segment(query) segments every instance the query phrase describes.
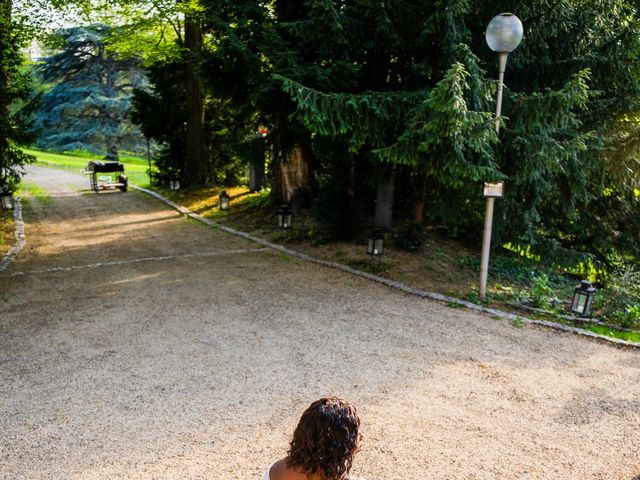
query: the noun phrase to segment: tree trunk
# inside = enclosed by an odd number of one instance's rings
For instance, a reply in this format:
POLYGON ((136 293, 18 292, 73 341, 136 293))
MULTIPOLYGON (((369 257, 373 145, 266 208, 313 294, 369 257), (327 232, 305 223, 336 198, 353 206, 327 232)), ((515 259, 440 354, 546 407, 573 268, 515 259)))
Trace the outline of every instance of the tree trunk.
POLYGON ((185 182, 190 185, 203 185, 206 180, 206 161, 204 135, 204 92, 203 85, 196 71, 197 54, 201 51, 202 37, 199 21, 188 13, 185 17, 185 29, 186 69, 186 106, 187 110, 186 131, 186 152, 184 178, 185 182))
POLYGON ((389 180, 377 186, 375 210, 375 226, 388 230, 392 228, 394 192, 394 177, 391 173, 389 180))
POLYGON ((313 189, 313 180, 310 155, 308 151, 302 147, 298 146, 291 151, 287 156, 285 161, 281 163, 277 171, 279 192, 276 195, 276 200, 293 203, 295 207, 307 207, 310 202, 313 189))
MULTIPOLYGON (((9 87, 9 75, 8 71, 5 67, 6 55, 4 53, 9 46, 0 44, 0 125, 4 128, 9 128, 9 106, 8 97, 6 94, 9 87)), ((0 0, 0 42, 9 42, 9 36, 7 33, 11 27, 12 4, 12 0, 0 0)), ((5 174, 5 170, 9 165, 8 155, 9 151, 9 141, 4 134, 0 139, 0 182, 5 174)))
POLYGON ((427 174, 422 169, 418 169, 418 177, 416 183, 416 189, 413 210, 413 225, 417 228, 421 228, 424 220, 425 199, 427 187, 427 174))

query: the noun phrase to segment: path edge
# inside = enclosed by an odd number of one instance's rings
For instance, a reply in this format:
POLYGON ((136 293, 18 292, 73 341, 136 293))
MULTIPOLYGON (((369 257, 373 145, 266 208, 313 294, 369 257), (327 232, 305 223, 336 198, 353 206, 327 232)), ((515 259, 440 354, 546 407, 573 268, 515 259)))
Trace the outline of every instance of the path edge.
POLYGON ((544 320, 531 319, 493 308, 486 307, 453 297, 412 287, 402 283, 377 275, 355 269, 346 265, 318 258, 251 235, 219 223, 192 212, 187 208, 177 204, 155 191, 130 184, 131 188, 149 195, 168 205, 187 217, 208 225, 228 233, 262 245, 271 249, 302 260, 335 269, 382 284, 411 295, 429 299, 448 304, 453 304, 457 307, 462 307, 499 318, 529 325, 535 325, 578 335, 601 341, 618 346, 635 348, 640 350, 640 343, 608 337, 597 333, 544 320))
POLYGON ((15 231, 16 244, 5 254, 0 262, 0 272, 3 272, 13 261, 19 252, 23 249, 26 244, 25 226, 23 221, 21 197, 16 197, 14 200, 14 207, 13 212, 15 231))

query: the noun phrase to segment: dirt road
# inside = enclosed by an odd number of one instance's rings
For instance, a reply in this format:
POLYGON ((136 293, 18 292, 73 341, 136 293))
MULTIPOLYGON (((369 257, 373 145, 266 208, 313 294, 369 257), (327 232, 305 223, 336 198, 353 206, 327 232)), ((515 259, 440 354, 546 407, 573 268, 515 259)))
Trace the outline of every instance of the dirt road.
POLYGON ((25 180, 48 190, 51 201, 32 201, 25 211, 28 244, 11 267, 0 275, 0 479, 258 479, 263 469, 286 452, 288 439, 299 416, 312 400, 328 394, 341 395, 359 405, 365 436, 364 451, 356 458, 353 475, 368 479, 633 479, 640 474, 640 354, 570 335, 531 327, 516 328, 507 322, 406 295, 350 275, 298 261, 183 218, 160 203, 135 191, 96 194, 86 191, 87 180, 78 175, 33 167, 25 180))

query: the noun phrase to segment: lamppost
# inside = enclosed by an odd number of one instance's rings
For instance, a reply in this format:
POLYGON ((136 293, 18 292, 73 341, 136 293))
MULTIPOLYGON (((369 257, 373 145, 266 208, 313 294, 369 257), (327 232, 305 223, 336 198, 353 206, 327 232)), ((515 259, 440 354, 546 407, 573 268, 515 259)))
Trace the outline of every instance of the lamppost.
MULTIPOLYGON (((496 135, 500 130, 500 118, 502 106, 503 84, 508 54, 514 50, 521 42, 523 35, 523 27, 521 21, 514 15, 510 13, 501 13, 493 18, 489 23, 486 32, 486 40, 489 47, 498 54, 499 69, 498 88, 496 102, 496 135)), ((495 198, 502 196, 503 184, 485 184, 486 209, 485 216, 480 274, 480 299, 486 299, 486 292, 490 249, 491 243, 492 226, 495 198)))

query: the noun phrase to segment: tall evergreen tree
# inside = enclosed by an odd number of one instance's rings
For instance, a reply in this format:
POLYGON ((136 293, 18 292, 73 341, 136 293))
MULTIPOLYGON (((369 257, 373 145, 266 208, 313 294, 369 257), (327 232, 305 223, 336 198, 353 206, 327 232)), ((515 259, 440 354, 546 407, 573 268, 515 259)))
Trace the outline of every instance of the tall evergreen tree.
POLYGON ((61 151, 70 150, 86 150, 105 153, 117 148, 139 151, 143 150, 144 141, 139 130, 130 120, 131 96, 133 89, 146 85, 147 80, 136 58, 120 58, 108 50, 105 39, 111 32, 110 28, 101 24, 85 27, 73 27, 57 32, 49 40, 46 46, 60 50, 43 59, 38 68, 42 81, 53 86, 43 95, 42 106, 36 116, 36 125, 40 132, 38 147, 61 151))
POLYGON ((522 2, 511 7, 525 22, 525 41, 509 60, 503 136, 498 144, 491 130, 493 104, 488 87, 494 85, 495 59, 484 43, 483 31, 489 19, 499 11, 495 2, 389 2, 373 10, 370 5, 343 2, 339 13, 353 19, 378 18, 376 25, 357 24, 363 42, 349 41, 367 54, 352 61, 368 74, 358 82, 358 89, 340 92, 287 78, 282 83, 297 104, 301 121, 316 134, 335 139, 336 148, 340 148, 338 138, 348 135, 353 149, 371 148, 378 159, 411 167, 418 204, 425 196, 421 183, 427 180, 431 196, 429 216, 456 230, 468 228, 479 219, 479 182, 507 178, 507 198, 499 204, 498 239, 545 254, 547 259, 579 262, 585 260, 581 252, 593 251, 601 261, 611 261, 613 252, 638 258, 637 224, 622 226, 620 218, 607 213, 606 206, 618 205, 624 211, 637 210, 638 196, 632 190, 638 179, 636 130, 632 119, 638 117, 638 13, 635 4, 622 0, 607 2, 568 0, 553 6, 544 1, 522 2), (379 55, 373 55, 381 32, 387 34, 379 55), (408 98, 422 91, 422 100, 412 105, 408 98), (598 228, 606 217, 614 231, 598 228), (401 21, 403 12, 410 13, 409 22, 401 21), (349 14, 363 8, 359 16, 349 14))
POLYGON ((25 44, 24 27, 15 20, 12 15, 12 0, 0 0, 0 187, 7 188, 13 188, 20 178, 23 166, 34 158, 21 152, 20 146, 30 143, 33 139, 29 133, 30 111, 33 106, 29 77, 21 69, 23 61, 20 49, 25 44))
POLYGON ((638 211, 638 181, 640 40, 637 4, 628 0, 561 0, 554 4, 541 0, 511 2, 508 6, 525 24, 525 40, 509 59, 500 139, 493 132, 496 58, 485 44, 484 31, 490 18, 507 8, 501 1, 433 0, 366 2, 353 0, 275 1, 201 0, 199 13, 204 40, 195 72, 203 79, 208 102, 229 113, 217 117, 234 124, 235 134, 221 133, 217 141, 238 140, 238 131, 266 124, 276 161, 286 161, 288 151, 304 150, 314 173, 316 203, 329 196, 370 215, 375 185, 395 177, 397 202, 413 205, 412 221, 419 225, 425 220, 460 236, 479 230, 482 213, 481 183, 503 179, 507 182, 506 198, 498 203, 495 246, 509 242, 513 248, 529 249, 561 262, 581 262, 592 253, 599 261, 613 263, 619 258, 639 257, 640 225, 630 213, 638 211))

